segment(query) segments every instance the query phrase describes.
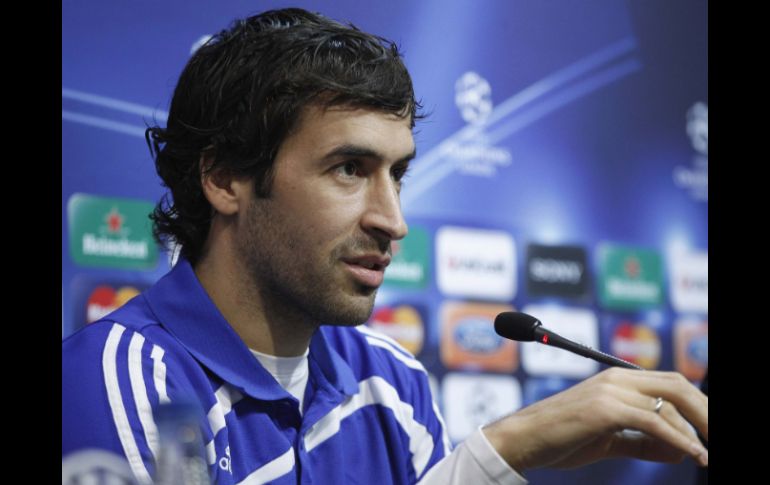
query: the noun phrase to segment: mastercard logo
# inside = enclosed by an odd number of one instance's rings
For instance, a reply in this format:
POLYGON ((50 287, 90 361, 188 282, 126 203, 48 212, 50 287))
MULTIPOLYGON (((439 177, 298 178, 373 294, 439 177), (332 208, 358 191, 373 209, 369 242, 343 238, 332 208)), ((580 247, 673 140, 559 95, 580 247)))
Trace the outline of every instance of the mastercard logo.
POLYGON ((394 339, 411 353, 416 356, 422 349, 424 340, 424 328, 422 318, 416 309, 407 305, 402 305, 397 307, 384 307, 376 309, 367 325, 372 329, 388 336, 394 339))
POLYGON ((87 323, 91 323, 101 318, 115 310, 140 293, 138 289, 130 286, 126 286, 116 289, 108 285, 100 285, 93 290, 88 298, 86 316, 87 323))
POLYGON ((658 367, 661 356, 661 345, 660 340, 656 332, 651 328, 642 324, 634 324, 630 322, 622 322, 615 329, 610 345, 611 349, 611 353, 622 359, 636 364, 646 369, 654 369, 658 367))

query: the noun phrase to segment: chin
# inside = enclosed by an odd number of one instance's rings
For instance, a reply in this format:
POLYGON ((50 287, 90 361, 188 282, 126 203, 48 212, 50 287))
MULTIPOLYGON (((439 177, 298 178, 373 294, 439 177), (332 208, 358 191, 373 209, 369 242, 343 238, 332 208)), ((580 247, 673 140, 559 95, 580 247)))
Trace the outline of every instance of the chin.
POLYGON ((330 310, 331 315, 329 319, 324 319, 324 321, 332 325, 345 326, 356 326, 365 323, 371 316, 374 306, 374 299, 376 292, 374 288, 369 296, 359 296, 353 297, 353 301, 337 302, 330 310))

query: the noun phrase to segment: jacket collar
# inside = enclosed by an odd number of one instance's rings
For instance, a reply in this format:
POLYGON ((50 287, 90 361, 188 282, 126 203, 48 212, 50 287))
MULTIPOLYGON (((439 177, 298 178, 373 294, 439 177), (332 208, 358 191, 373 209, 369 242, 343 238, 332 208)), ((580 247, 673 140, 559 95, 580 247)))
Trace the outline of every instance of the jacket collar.
MULTIPOLYGON (((284 398, 288 395, 250 352, 247 346, 225 319, 201 285, 190 263, 181 256, 174 268, 145 293, 149 305, 163 327, 176 337, 198 361, 220 377, 252 397, 263 400, 275 400, 284 398)), ((311 340, 310 355, 318 364, 325 378, 333 388, 345 395, 355 394, 359 387, 350 366, 328 343, 322 332, 317 330, 311 340)))

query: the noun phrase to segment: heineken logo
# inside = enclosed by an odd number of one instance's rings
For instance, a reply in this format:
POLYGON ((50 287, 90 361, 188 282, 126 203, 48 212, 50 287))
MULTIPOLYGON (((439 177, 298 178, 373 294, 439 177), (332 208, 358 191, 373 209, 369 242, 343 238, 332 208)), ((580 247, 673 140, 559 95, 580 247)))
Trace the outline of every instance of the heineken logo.
POLYGON ((149 250, 147 241, 131 241, 126 239, 118 240, 99 237, 93 234, 84 234, 82 241, 82 252, 87 255, 110 256, 133 259, 138 259, 142 260, 147 257, 149 250))
POLYGON ((630 310, 660 306, 663 302, 663 276, 661 255, 652 248, 629 247, 610 244, 605 244, 600 252, 599 294, 600 300, 605 308, 630 310))
POLYGON ((110 213, 105 218, 108 228, 108 232, 115 234, 120 233, 121 229, 123 225, 124 217, 121 215, 116 207, 113 207, 110 213))
POLYGON ((96 266, 126 269, 152 269, 157 264, 158 250, 152 237, 151 226, 148 216, 153 209, 153 203, 131 199, 106 198, 84 194, 74 194, 68 202, 68 216, 70 255, 76 263, 85 266, 96 266))
POLYGON ((413 289, 424 288, 428 282, 428 267, 430 256, 430 242, 427 230, 418 226, 411 226, 408 234, 404 240, 391 242, 392 260, 385 273, 385 284, 390 286, 413 289))

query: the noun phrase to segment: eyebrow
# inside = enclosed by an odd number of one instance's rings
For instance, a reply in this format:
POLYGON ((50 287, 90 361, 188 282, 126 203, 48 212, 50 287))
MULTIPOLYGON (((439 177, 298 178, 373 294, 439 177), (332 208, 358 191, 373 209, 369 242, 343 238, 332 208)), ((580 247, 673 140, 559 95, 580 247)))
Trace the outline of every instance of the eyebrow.
MULTIPOLYGON (((344 144, 335 148, 326 154, 323 158, 323 160, 330 160, 336 158, 367 158, 382 161, 387 158, 382 153, 367 147, 351 144, 344 144)), ((401 158, 395 161, 394 165, 405 163, 409 162, 416 157, 416 147, 412 152, 401 158)))

